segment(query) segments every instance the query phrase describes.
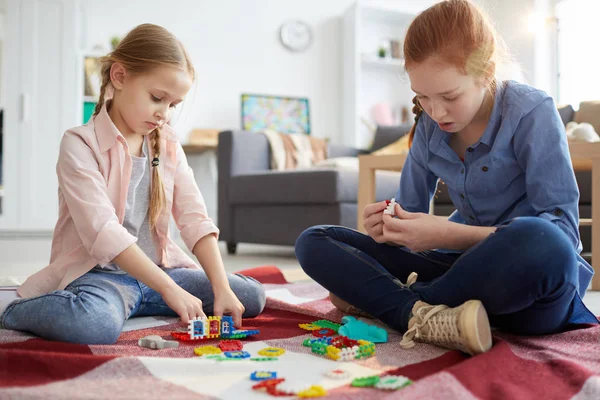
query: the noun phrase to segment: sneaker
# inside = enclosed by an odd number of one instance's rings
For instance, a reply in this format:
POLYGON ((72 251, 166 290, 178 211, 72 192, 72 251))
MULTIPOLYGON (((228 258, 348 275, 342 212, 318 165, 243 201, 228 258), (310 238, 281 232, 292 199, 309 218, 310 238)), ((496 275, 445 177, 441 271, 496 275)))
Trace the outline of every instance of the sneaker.
POLYGON ((421 301, 417 301, 412 310, 413 317, 409 321, 408 329, 404 335, 400 344, 403 349, 411 348, 415 345, 414 341, 434 344, 445 348, 458 350, 473 355, 484 353, 492 347, 491 329, 486 311, 480 300, 470 300, 457 307, 451 308, 445 305, 431 305, 421 301))
POLYGON ((346 314, 373 319, 371 315, 361 310, 347 302, 338 297, 330 292, 329 297, 333 305, 345 314, 346 314))

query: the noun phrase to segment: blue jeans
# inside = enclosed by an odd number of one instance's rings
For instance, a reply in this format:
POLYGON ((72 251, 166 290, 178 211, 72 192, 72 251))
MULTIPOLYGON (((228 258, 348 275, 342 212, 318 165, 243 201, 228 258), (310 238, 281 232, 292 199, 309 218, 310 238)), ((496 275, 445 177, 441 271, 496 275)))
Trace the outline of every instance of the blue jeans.
POLYGON ((370 237, 352 229, 335 226, 316 226, 303 231, 296 243, 296 255, 304 271, 333 294, 384 322, 389 326, 402 332, 407 330, 412 308, 416 301, 421 300, 433 305, 442 304, 455 307, 471 299, 481 300, 489 315, 491 324, 505 331, 522 334, 546 334, 559 331, 567 325, 575 307, 583 308, 590 323, 597 320, 583 305, 577 291, 579 262, 576 253, 566 235, 550 222, 534 217, 521 217, 513 220, 476 245, 462 253, 430 251, 416 253, 404 248, 377 243, 370 237), (412 271, 418 272, 418 281, 408 289, 402 285, 412 271))
MULTIPOLYGON (((71 283, 63 290, 57 290, 38 297, 17 300, 9 305, 0 317, 0 327, 29 332, 49 340, 88 344, 110 344, 116 342, 127 319, 136 316, 178 316, 166 304, 159 293, 127 274, 118 274, 92 270, 71 283)), ((211 283, 202 269, 175 268, 164 270, 178 285, 201 300, 205 314, 212 315, 214 298, 211 283)), ((266 298, 264 289, 260 283, 252 278, 236 274, 227 274, 232 289, 245 308, 244 317, 254 317, 260 314, 265 306, 266 298)))

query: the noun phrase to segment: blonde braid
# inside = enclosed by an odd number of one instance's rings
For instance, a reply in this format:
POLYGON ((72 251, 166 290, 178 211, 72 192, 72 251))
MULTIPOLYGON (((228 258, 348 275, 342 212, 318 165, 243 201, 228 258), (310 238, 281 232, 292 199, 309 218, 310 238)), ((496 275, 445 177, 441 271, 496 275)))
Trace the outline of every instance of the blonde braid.
POLYGON ((103 62, 101 70, 102 83, 101 85, 99 99, 94 109, 93 116, 97 115, 101 110, 104 104, 105 99, 104 99, 108 85, 110 82, 110 73, 112 62, 103 62))
POLYGON ((163 182, 160 176, 158 167, 160 160, 160 128, 156 128, 151 134, 151 144, 153 149, 154 157, 151 164, 152 166, 152 188, 150 202, 150 225, 152 229, 154 229, 160 215, 166 204, 163 182))

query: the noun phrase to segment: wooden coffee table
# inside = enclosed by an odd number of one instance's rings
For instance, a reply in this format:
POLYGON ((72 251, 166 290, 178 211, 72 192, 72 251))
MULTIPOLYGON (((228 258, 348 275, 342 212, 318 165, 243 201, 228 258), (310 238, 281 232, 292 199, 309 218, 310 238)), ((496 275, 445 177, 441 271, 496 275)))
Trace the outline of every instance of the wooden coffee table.
MULTIPOLYGON (((357 230, 365 232, 362 226, 362 212, 366 205, 375 202, 375 170, 388 170, 401 171, 407 155, 360 155, 359 160, 359 173, 357 223, 357 230)), ((570 143, 570 153, 575 171, 592 171, 591 183, 592 187, 592 216, 600 217, 600 142, 594 143, 570 143)), ((591 290, 600 290, 600 223, 595 225, 592 224, 592 218, 580 218, 579 225, 584 226, 591 226, 592 234, 592 266, 597 273, 593 276, 591 290), (593 254, 599 255, 594 259, 593 254)))

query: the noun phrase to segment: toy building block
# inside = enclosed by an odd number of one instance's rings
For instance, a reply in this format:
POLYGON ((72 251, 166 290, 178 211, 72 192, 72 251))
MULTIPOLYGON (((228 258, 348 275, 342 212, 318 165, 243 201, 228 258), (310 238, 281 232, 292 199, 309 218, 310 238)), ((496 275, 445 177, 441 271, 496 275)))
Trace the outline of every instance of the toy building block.
POLYGON ((388 333, 385 329, 372 325, 370 325, 351 316, 346 316, 341 319, 344 325, 340 327, 339 334, 355 340, 366 340, 375 343, 384 343, 388 341, 388 333))
POLYGON ((380 380, 380 376, 374 375, 372 376, 360 377, 356 378, 351 382, 351 386, 356 387, 372 387, 376 385, 380 380))
POLYGON ((277 378, 277 372, 271 371, 255 371, 251 373, 250 378, 251 380, 256 381, 261 381, 269 379, 273 379, 277 378))
POLYGON ((207 337, 209 329, 208 323, 206 318, 200 317, 199 318, 195 318, 189 322, 188 327, 188 333, 190 339, 199 339, 207 337))
POLYGON ((138 339, 138 346, 153 349, 175 348, 179 348, 179 343, 175 341, 165 340, 161 336, 155 335, 151 335, 138 339))
POLYGON ((318 326, 322 328, 328 328, 333 330, 338 333, 338 331, 341 326, 340 324, 330 321, 326 320, 318 320, 312 323, 312 324, 318 326))
POLYGON ((403 376, 398 376, 388 375, 390 376, 381 377, 379 381, 374 386, 375 388, 387 390, 397 390, 405 387, 413 383, 411 380, 403 376))
POLYGON ((322 397, 327 395, 327 391, 322 386, 318 385, 313 385, 308 388, 308 389, 301 391, 297 393, 297 396, 301 398, 309 398, 322 397))
POLYGON ((384 214, 388 214, 394 216, 395 216, 395 207, 396 203, 395 198, 392 198, 389 202, 386 209, 385 208, 383 212, 384 214))
POLYGON ((273 347, 268 347, 258 351, 258 354, 263 356, 270 357, 277 357, 282 355, 285 353, 285 349, 273 347))
POLYGON ((313 323, 302 323, 304 324, 299 324, 299 327, 305 330, 309 330, 310 331, 322 329, 322 327, 313 323))
POLYGON ((217 317, 217 316, 203 317, 196 318, 190 321, 188 327, 187 332, 178 332, 180 331, 171 332, 171 335, 178 340, 186 341, 190 341, 221 338, 234 339, 245 338, 249 336, 259 334, 260 330, 235 330, 232 317, 228 316, 217 317))
POLYGON ((348 361, 356 359, 361 359, 370 357, 375 354, 375 345, 371 342, 362 340, 356 341, 343 336, 339 336, 334 338, 326 337, 315 339, 304 339, 303 346, 310 347, 312 352, 329 358, 338 361, 348 361))
POLYGON ((242 359, 249 358, 251 357, 250 353, 249 353, 245 351, 227 351, 223 353, 227 358, 238 359, 242 359))
POLYGON ((234 330, 234 325, 233 320, 231 316, 224 316, 222 317, 221 318, 221 337, 225 338, 229 337, 234 330))
POLYGON ((335 330, 328 328, 321 328, 318 330, 314 330, 312 331, 312 335, 316 337, 329 337, 337 335, 337 333, 335 330))
POLYGON ((260 330, 234 330, 228 337, 228 338, 232 339, 236 339, 247 338, 245 337, 256 335, 260 333, 260 330))
POLYGON ((285 381, 285 378, 276 378, 264 380, 252 386, 252 390, 265 390, 269 394, 273 396, 286 396, 290 394, 278 390, 277 387, 280 383, 285 381))
POLYGON ((219 342, 219 348, 223 351, 238 351, 243 349, 243 345, 241 341, 237 340, 223 340, 219 342))
POLYGON ((210 355, 221 354, 222 352, 223 351, 219 348, 214 346, 201 346, 194 349, 194 353, 199 356, 210 355))
POLYGON ((207 318, 208 330, 209 331, 205 333, 205 337, 210 338, 217 338, 221 336, 221 317, 213 316, 207 318))

